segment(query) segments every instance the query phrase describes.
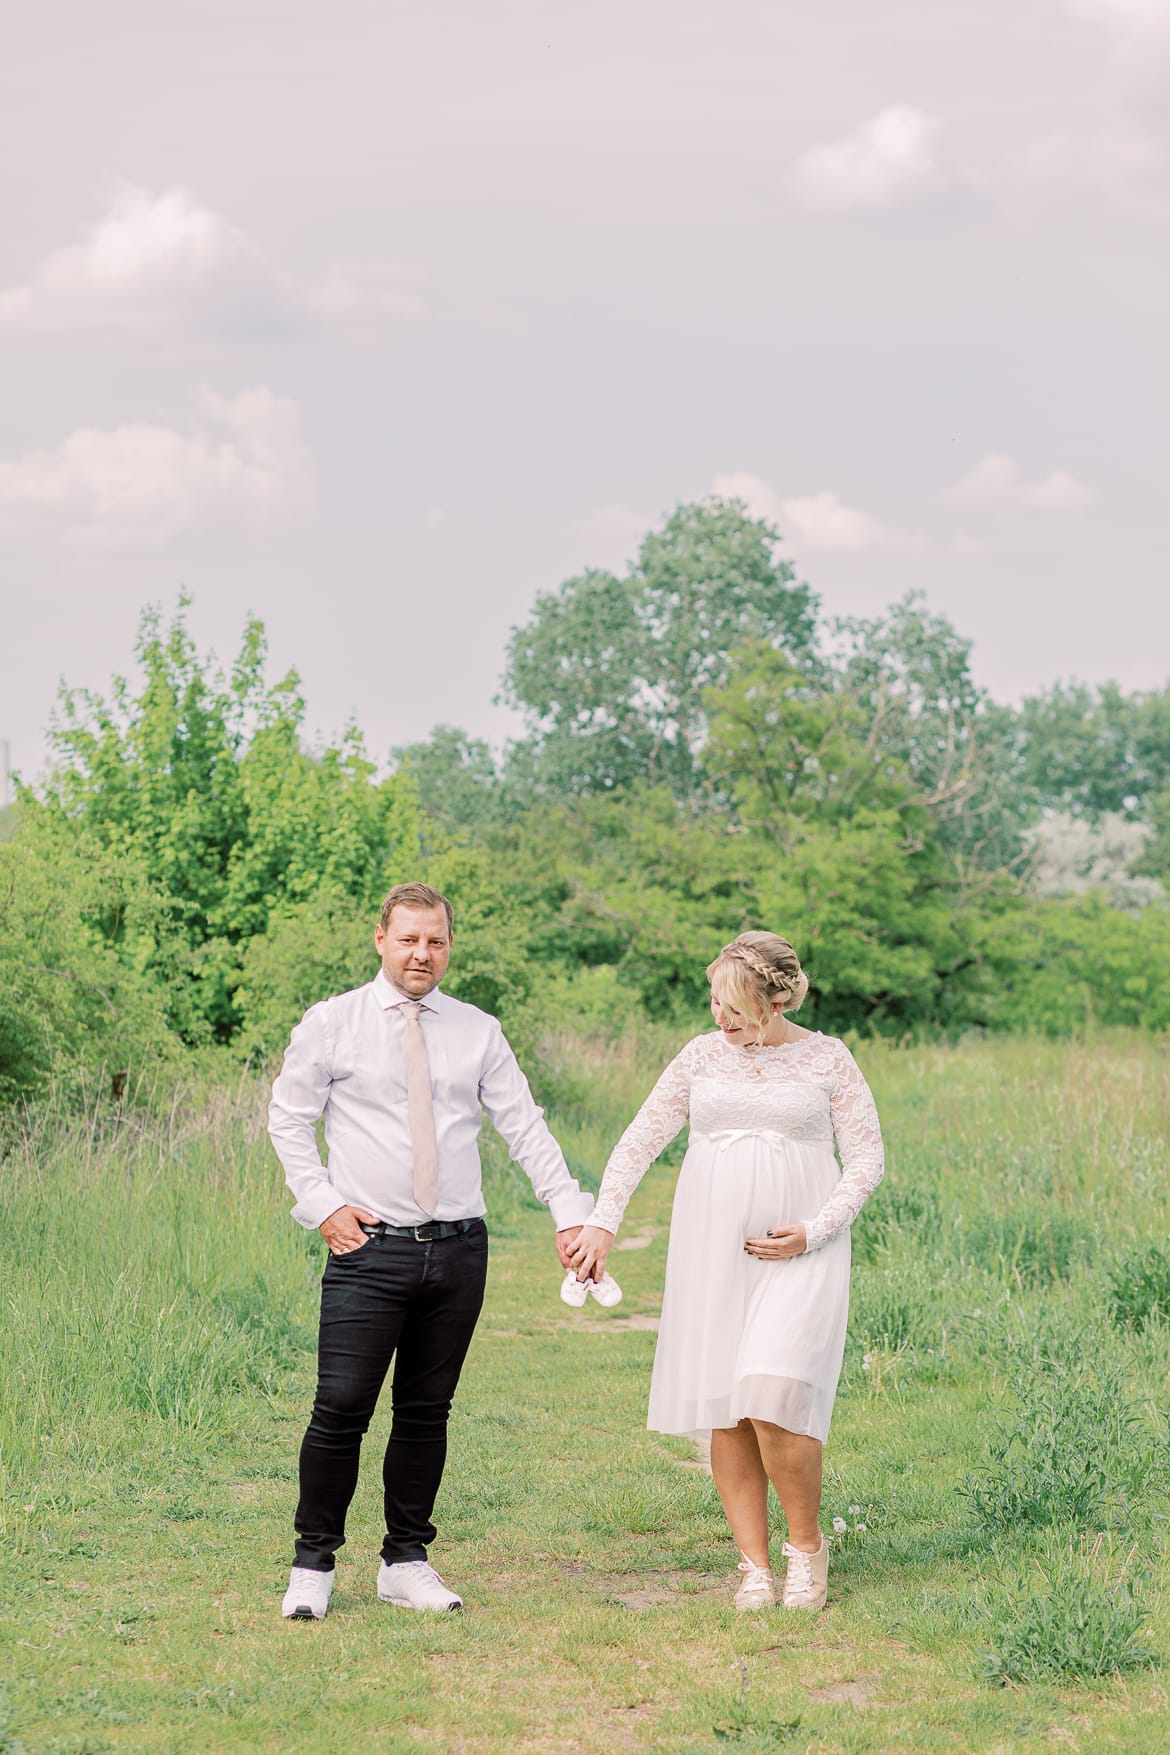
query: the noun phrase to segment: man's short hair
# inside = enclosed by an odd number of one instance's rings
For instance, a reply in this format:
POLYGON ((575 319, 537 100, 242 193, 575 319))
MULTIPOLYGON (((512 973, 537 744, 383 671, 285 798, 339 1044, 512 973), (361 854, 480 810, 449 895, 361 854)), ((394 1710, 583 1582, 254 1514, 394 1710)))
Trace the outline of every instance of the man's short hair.
POLYGON ((427 884, 414 882, 396 885, 387 895, 381 908, 381 925, 384 932, 388 930, 393 909, 399 905, 418 910, 425 910, 443 906, 447 916, 449 936, 453 936, 453 911, 451 903, 442 893, 427 884))

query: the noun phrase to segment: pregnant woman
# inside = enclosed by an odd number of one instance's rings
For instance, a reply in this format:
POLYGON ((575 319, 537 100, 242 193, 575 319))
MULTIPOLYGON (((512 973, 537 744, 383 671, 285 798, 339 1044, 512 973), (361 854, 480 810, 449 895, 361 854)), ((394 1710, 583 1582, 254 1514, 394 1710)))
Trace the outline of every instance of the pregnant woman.
POLYGON ((881 1137, 874 1099, 844 1043, 791 1022, 809 987, 792 946, 778 935, 758 931, 741 934, 707 969, 717 1030, 692 1039, 666 1069, 609 1159, 593 1216, 569 1254, 580 1279, 600 1277, 626 1205, 648 1167, 689 1120, 690 1135, 673 1206, 661 1323, 650 1391, 648 1426, 652 1430, 710 1440, 711 1469, 741 1557, 737 1609, 763 1608, 776 1602, 769 1550, 767 1495, 772 1482, 788 1522, 783 1607, 821 1609, 827 1597, 828 1549, 819 1524, 823 1454, 842 1363, 847 1322, 851 1224, 884 1172, 881 1137))

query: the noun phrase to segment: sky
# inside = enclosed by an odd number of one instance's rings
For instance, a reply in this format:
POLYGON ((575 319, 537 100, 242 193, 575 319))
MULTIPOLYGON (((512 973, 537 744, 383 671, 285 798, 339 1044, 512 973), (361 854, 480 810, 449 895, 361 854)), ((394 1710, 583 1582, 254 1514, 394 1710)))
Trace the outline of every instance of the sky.
POLYGON ((196 638, 230 662, 248 613, 266 623, 273 675, 300 671, 313 732, 328 737, 356 718, 376 759, 448 722, 499 744, 518 724, 495 699, 509 635, 542 594, 588 566, 622 568, 645 532, 681 502, 732 493, 778 525, 784 553, 832 615, 874 615, 911 589, 972 639, 975 676, 1000 699, 1016 700, 1061 678, 1153 688, 1170 676, 1167 326, 1170 303, 1170 0, 718 0, 497 0, 497 5, 205 0, 197 7, 43 0, 8 19, 0 85, 0 722, 15 769, 36 776, 59 683, 104 691, 130 659, 141 610, 189 595, 196 638))

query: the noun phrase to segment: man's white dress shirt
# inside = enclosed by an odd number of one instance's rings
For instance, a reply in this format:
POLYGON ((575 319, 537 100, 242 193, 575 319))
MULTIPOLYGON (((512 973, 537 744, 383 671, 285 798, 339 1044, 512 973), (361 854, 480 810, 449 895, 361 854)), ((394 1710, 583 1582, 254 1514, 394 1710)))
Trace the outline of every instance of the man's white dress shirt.
POLYGON ((315 1229, 344 1204, 362 1207, 388 1223, 402 1226, 483 1216, 485 1209, 477 1141, 485 1110, 532 1183, 536 1197, 550 1208, 557 1230, 588 1222, 594 1199, 574 1179, 495 1017, 435 990, 421 1000, 420 1019, 428 1056, 439 1163, 439 1202, 433 1215, 425 1214, 414 1202, 401 1007, 407 1000, 380 971, 370 983, 312 1006, 294 1030, 269 1106, 269 1131, 296 1200, 292 1216, 307 1229, 315 1229), (321 1162, 314 1125, 324 1114, 328 1164, 321 1162))

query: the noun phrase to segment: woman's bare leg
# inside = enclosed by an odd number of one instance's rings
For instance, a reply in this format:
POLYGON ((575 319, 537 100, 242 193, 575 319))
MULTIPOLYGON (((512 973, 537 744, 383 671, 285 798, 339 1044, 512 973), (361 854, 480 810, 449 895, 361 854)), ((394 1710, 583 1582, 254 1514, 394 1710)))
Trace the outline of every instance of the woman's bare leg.
POLYGON ((712 1473, 734 1538, 742 1554, 756 1565, 769 1567, 768 1520, 768 1476, 752 1422, 744 1418, 735 1428, 712 1430, 710 1460, 712 1473))
MULTIPOLYGON (((822 1486, 822 1443, 806 1435, 796 1434, 768 1422, 755 1420, 750 1422, 763 1468, 776 1491, 787 1519, 789 1543, 794 1547, 813 1554, 819 1551, 822 1538, 819 1521, 822 1486)), ((711 1461, 714 1473, 714 1443, 711 1461)))

